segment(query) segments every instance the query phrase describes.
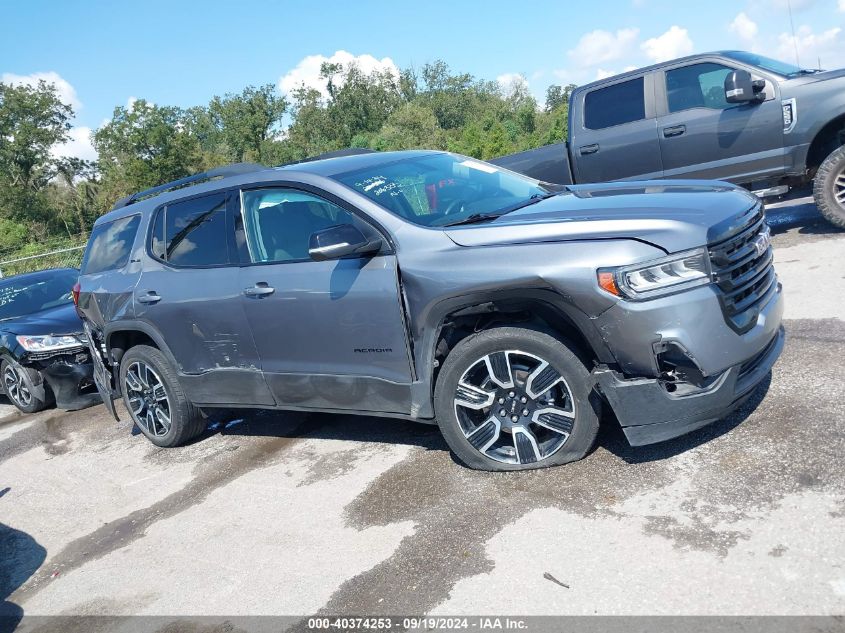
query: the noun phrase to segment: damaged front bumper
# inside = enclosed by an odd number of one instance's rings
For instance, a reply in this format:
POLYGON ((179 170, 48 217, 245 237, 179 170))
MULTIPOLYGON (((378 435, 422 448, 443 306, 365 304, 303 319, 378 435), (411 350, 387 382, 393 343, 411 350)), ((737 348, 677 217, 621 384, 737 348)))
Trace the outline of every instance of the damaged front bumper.
MULTIPOLYGON (((22 360, 21 365, 33 368, 38 371, 54 396, 56 406, 61 409, 68 410, 78 410, 100 402, 100 398, 93 380, 93 366, 89 352, 83 347, 78 351, 43 357, 29 357, 22 360)), ((37 389, 44 390, 45 384, 33 385, 37 389)))
POLYGON ((674 438, 726 417, 751 395, 755 387, 764 380, 780 355, 784 346, 785 336, 783 327, 779 327, 774 337, 760 352, 745 361, 726 370, 707 388, 696 392, 679 395, 668 390, 665 381, 654 378, 639 378, 627 379, 619 373, 608 368, 598 368, 592 372, 600 389, 613 409, 630 444, 636 446, 651 444, 674 438))

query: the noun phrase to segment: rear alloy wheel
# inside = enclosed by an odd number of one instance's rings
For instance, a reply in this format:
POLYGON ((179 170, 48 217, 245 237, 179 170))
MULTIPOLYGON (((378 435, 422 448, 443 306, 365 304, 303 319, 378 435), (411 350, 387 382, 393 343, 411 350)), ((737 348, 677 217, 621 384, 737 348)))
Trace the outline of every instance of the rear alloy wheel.
POLYGON ((207 425, 199 411, 186 397, 179 383, 175 372, 167 358, 160 350, 149 346, 140 345, 132 348, 121 358, 120 377, 124 403, 138 429, 154 444, 161 447, 174 447, 185 443, 202 433, 207 425))
POLYGON ((831 153, 820 166, 816 174, 814 184, 814 198, 819 211, 830 223, 839 228, 845 228, 845 146, 842 146, 831 153))
POLYGON ((133 418, 145 427, 147 434, 157 437, 164 436, 171 430, 171 405, 162 381, 154 370, 142 361, 136 361, 129 366, 126 373, 124 384, 128 406, 133 418))
MULTIPOLYGON (((0 365, 0 374, 2 378, 3 389, 14 406, 24 413, 33 413, 43 410, 49 403, 45 397, 39 395, 46 395, 44 387, 37 388, 33 379, 40 378, 35 371, 23 367, 12 361, 3 361, 0 365)), ((39 385, 44 381, 39 380, 39 385)))
POLYGON ((562 343, 545 333, 519 328, 499 328, 468 337, 457 346, 447 358, 438 380, 435 399, 438 422, 450 447, 463 462, 474 468, 489 470, 520 470, 565 463, 583 457, 592 446, 598 427, 598 417, 590 397, 589 373, 575 354, 562 343))

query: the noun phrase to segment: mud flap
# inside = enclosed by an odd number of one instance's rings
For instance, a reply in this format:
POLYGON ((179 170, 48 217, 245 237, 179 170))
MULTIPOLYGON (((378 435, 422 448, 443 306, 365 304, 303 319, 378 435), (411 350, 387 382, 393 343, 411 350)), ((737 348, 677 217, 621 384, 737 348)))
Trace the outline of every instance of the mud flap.
POLYGON ((101 355, 100 350, 97 349, 94 335, 87 321, 85 321, 84 328, 93 364, 93 379, 103 402, 116 421, 120 421, 116 411, 112 389, 111 387, 113 378, 111 373, 106 367, 101 355))

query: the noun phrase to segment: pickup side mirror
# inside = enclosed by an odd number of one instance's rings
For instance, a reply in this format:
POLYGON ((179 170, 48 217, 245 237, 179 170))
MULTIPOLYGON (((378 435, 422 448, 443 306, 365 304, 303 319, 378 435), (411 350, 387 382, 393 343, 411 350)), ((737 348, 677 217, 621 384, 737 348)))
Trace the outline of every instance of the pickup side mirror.
POLYGON ((349 224, 335 226, 313 233, 310 238, 309 247, 309 256, 316 261, 323 261, 342 258, 352 255, 373 255, 381 249, 383 241, 379 238, 367 238, 356 226, 349 224))
POLYGON ((758 102, 762 101, 762 92, 765 88, 765 80, 752 80, 751 74, 745 70, 735 70, 726 76, 724 83, 725 98, 728 103, 745 103, 758 102))

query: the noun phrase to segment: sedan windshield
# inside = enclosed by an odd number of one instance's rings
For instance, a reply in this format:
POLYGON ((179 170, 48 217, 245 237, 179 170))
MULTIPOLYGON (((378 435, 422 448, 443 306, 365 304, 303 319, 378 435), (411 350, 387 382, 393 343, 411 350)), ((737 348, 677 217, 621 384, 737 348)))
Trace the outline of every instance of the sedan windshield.
POLYGON ((742 51, 730 51, 725 55, 740 62, 759 67, 763 69, 785 77, 792 77, 807 72, 815 72, 813 71, 804 71, 799 67, 789 63, 783 62, 760 55, 742 51))
POLYGON ((71 289, 77 280, 78 272, 74 270, 63 270, 46 272, 38 275, 29 275, 19 278, 0 279, 0 320, 16 318, 65 304, 72 301, 71 289))
POLYGON ((553 194, 553 187, 487 163, 462 156, 443 153, 417 156, 338 175, 335 179, 367 197, 389 211, 413 223, 424 226, 443 226, 490 219, 553 194))

